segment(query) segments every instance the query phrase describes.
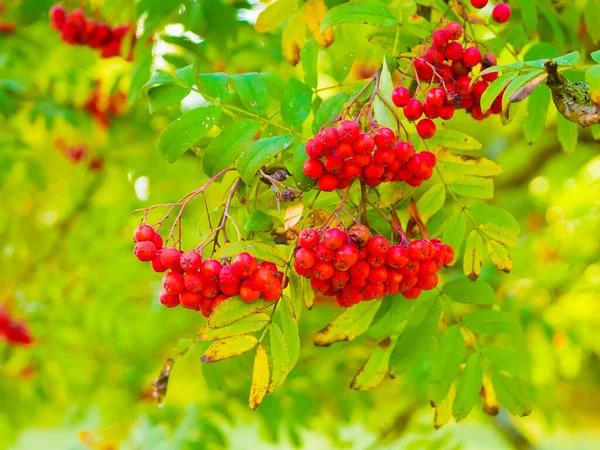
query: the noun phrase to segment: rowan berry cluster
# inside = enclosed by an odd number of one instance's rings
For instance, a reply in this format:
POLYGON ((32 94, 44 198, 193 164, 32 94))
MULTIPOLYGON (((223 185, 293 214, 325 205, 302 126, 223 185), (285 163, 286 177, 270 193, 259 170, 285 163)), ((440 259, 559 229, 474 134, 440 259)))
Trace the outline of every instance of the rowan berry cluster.
MULTIPOLYGON (((492 12, 492 18, 496 23, 502 24, 506 22, 510 19, 511 13, 511 8, 505 3, 498 3, 494 8, 492 12)), ((470 0, 472 6, 477 9, 481 9, 487 6, 490 0, 470 0)))
POLYGON ((119 91, 109 96, 105 96, 100 89, 100 84, 98 81, 88 97, 85 101, 84 106, 86 110, 97 122, 105 127, 109 126, 111 121, 114 117, 121 116, 125 113, 127 101, 127 96, 123 91, 119 91))
POLYGON ((102 58, 109 58, 121 55, 122 40, 131 32, 131 26, 128 24, 119 25, 111 28, 107 23, 99 23, 91 18, 86 18, 84 11, 80 9, 75 9, 68 14, 62 5, 54 5, 50 10, 49 14, 51 23, 54 28, 60 32, 60 36, 63 41, 73 45, 85 45, 95 49, 99 49, 102 58))
POLYGON ((227 298, 239 295, 243 301, 251 302, 262 298, 270 302, 279 299, 287 281, 274 263, 264 261, 260 262, 253 256, 245 252, 240 253, 227 264, 215 259, 204 259, 200 253, 194 250, 183 252, 173 247, 164 247, 161 235, 148 225, 141 225, 134 232, 135 245, 134 254, 141 262, 151 262, 151 266, 154 271, 160 273, 166 272, 162 280, 163 289, 160 294, 161 303, 170 308, 181 305, 185 308, 200 311, 208 318, 216 306, 227 298))
POLYGON ((406 299, 416 299, 423 290, 432 290, 438 283, 437 271, 445 264, 449 264, 454 259, 454 250, 449 246, 441 243, 440 239, 406 241, 398 245, 391 245, 384 236, 372 236, 367 227, 357 224, 346 231, 336 228, 331 228, 321 233, 313 228, 303 229, 300 233, 295 253, 294 268, 298 274, 310 279, 312 289, 328 296, 335 296, 340 306, 348 307, 363 301, 374 300, 388 295, 401 293, 406 299))
POLYGON ((377 186, 383 182, 404 181, 412 186, 417 186, 431 177, 436 161, 435 155, 427 150, 417 153, 411 144, 401 141, 391 129, 383 127, 377 129, 373 132, 361 132, 358 122, 347 120, 337 121, 336 127, 323 130, 308 141, 306 145, 306 152, 309 158, 304 165, 304 174, 316 180, 320 190, 327 191, 346 188, 354 178, 359 178, 369 186, 377 186))
POLYGON ((30 345, 34 340, 29 328, 24 321, 15 319, 10 316, 3 306, 0 306, 0 340, 5 340, 8 344, 17 345, 30 345))

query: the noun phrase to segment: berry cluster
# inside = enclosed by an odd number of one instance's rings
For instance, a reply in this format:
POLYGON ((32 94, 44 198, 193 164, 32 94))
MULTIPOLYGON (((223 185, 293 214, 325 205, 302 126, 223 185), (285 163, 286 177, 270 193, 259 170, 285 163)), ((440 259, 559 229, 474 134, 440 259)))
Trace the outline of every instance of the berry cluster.
POLYGON ((98 23, 90 18, 86 18, 84 11, 76 9, 67 15, 66 11, 62 5, 54 5, 50 10, 50 18, 52 26, 60 32, 60 36, 63 41, 73 45, 86 45, 99 50, 102 58, 109 58, 121 55, 121 47, 123 39, 131 32, 131 26, 128 24, 119 25, 112 28, 107 23, 98 23))
POLYGON ((121 116, 125 113, 127 101, 127 96, 123 91, 119 91, 112 95, 106 96, 100 91, 100 83, 98 82, 84 103, 84 107, 86 110, 97 122, 105 127, 108 127, 113 117, 121 116))
POLYGON ((151 262, 152 269, 159 273, 166 272, 162 280, 163 289, 160 294, 161 303, 170 308, 180 304, 185 308, 199 310, 207 318, 216 306, 227 298, 239 295, 243 301, 250 302, 257 300, 261 297, 266 300, 271 301, 279 299, 287 281, 274 263, 264 261, 260 262, 253 256, 245 252, 240 253, 228 264, 224 265, 216 259, 203 259, 200 253, 193 250, 184 252, 172 247, 164 247, 161 235, 148 225, 141 225, 135 230, 134 237, 136 243, 133 254, 142 262, 151 262))
POLYGON ((456 22, 448 22, 443 29, 437 29, 433 32, 430 45, 424 49, 424 54, 413 61, 416 74, 421 81, 429 81, 438 85, 427 91, 424 101, 411 97, 410 91, 402 86, 396 87, 392 93, 392 100, 395 105, 402 108, 407 119, 412 122, 417 121, 424 115, 426 117, 417 123, 417 131, 424 140, 430 138, 436 133, 436 126, 432 119, 439 118, 446 120, 452 119, 455 109, 465 109, 475 120, 482 120, 492 114, 499 114, 502 109, 502 94, 497 97, 488 111, 484 114, 480 106, 481 97, 488 87, 498 76, 497 72, 485 75, 471 86, 473 73, 495 65, 497 61, 495 56, 489 52, 483 56, 477 46, 464 47, 458 41, 464 32, 462 26, 456 22))
POLYGON ((354 178, 359 178, 369 186, 377 186, 383 182, 396 181, 404 181, 412 186, 418 186, 425 180, 430 178, 436 162, 435 154, 427 151, 417 153, 411 144, 398 140, 395 133, 389 128, 382 127, 373 132, 361 132, 358 122, 347 120, 338 121, 336 127, 323 130, 308 141, 306 145, 306 152, 309 158, 304 165, 304 174, 315 180, 322 191, 329 191, 346 188, 354 178))
POLYGON ((29 329, 24 321, 12 318, 4 308, 5 307, 0 306, 0 340, 5 340, 7 343, 15 345, 30 345, 34 340, 29 329))
POLYGON ((348 307, 363 301, 367 301, 383 297, 387 295, 401 293, 406 299, 416 299, 423 290, 431 290, 438 284, 437 272, 444 264, 448 264, 454 259, 454 250, 449 246, 441 243, 440 239, 426 240, 415 240, 398 245, 392 245, 382 236, 372 236, 367 227, 357 223, 346 232, 334 227, 320 234, 317 230, 310 228, 303 229, 299 235, 294 264, 295 271, 300 275, 310 279, 312 289, 328 296, 335 296, 340 306, 348 307))
MULTIPOLYGON (((497 23, 502 24, 506 22, 510 19, 511 13, 511 8, 505 3, 498 3, 494 8, 492 12, 492 19, 497 23)), ((477 9, 481 9, 487 6, 490 0, 470 0, 472 6, 477 9)))

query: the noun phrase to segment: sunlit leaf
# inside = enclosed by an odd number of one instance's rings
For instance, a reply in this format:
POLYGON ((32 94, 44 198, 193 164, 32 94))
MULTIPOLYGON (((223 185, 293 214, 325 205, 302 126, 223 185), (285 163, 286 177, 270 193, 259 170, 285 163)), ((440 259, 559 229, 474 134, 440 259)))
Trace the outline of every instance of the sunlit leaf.
POLYGON ((347 309, 333 321, 315 335, 314 342, 316 346, 328 346, 336 342, 347 341, 352 340, 367 330, 373 319, 381 303, 381 300, 373 300, 375 301, 362 302, 347 309))
POLYGON ((480 150, 482 147, 482 143, 462 132, 445 128, 439 128, 436 132, 435 136, 429 139, 429 143, 437 146, 446 147, 463 150, 480 150))
POLYGON ((501 166, 495 162, 486 158, 478 157, 467 155, 458 155, 444 151, 437 154, 437 167, 443 170, 454 174, 469 175, 485 177, 489 177, 499 175, 502 170, 501 166))
POLYGON ((269 393, 273 392, 283 384, 290 369, 290 357, 284 335, 281 329, 276 323, 272 323, 269 330, 272 367, 272 375, 268 390, 269 393))
POLYGON ((332 71, 333 78, 339 83, 341 83, 347 77, 354 62, 356 58, 356 54, 354 52, 350 52, 338 58, 334 63, 332 71))
POLYGON ((267 392, 269 385, 270 375, 268 354, 262 344, 258 344, 257 350, 254 361, 252 380, 249 398, 249 405, 252 410, 256 410, 262 401, 267 392))
POLYGON ((238 74, 230 75, 230 78, 234 85, 245 107, 249 111, 261 114, 265 112, 268 106, 269 98, 267 89, 264 79, 257 73, 246 73, 242 74, 238 74))
POLYGON ((250 214, 244 226, 245 231, 257 232, 266 232, 270 231, 273 227, 273 220, 271 216, 255 208, 250 214))
POLYGON ((388 364, 390 355, 394 348, 395 343, 395 339, 388 337, 377 344, 366 361, 356 374, 350 385, 353 390, 364 391, 369 390, 379 385, 383 380, 388 371, 388 364))
POLYGON ((498 399, 503 406, 511 413, 518 416, 526 416, 530 414, 532 409, 533 399, 531 386, 526 382, 516 377, 513 377, 500 372, 494 372, 492 375, 492 380, 496 393, 498 399))
POLYGON ((446 187, 442 184, 432 186, 428 191, 424 193, 418 201, 417 204, 421 217, 424 223, 427 223, 431 217, 441 209, 444 204, 446 196, 446 187))
POLYGON ((448 282, 443 285, 442 292, 446 295, 453 301, 461 303, 480 304, 493 304, 496 300, 495 292, 489 284, 482 280, 474 281, 467 278, 459 278, 448 282))
POLYGON ((260 33, 272 32, 281 26, 298 8, 298 2, 294 0, 276 0, 268 5, 258 16, 255 23, 255 30, 260 33))
POLYGON ((289 356, 289 371, 295 366, 299 356, 300 350, 300 342, 297 318, 291 302, 288 297, 283 296, 281 302, 281 318, 282 332, 283 332, 289 356))
POLYGON ((497 241, 491 240, 486 240, 486 246, 488 254, 494 265, 498 270, 509 273, 511 271, 513 266, 512 260, 509 253, 507 249, 504 245, 497 241))
POLYGON ((466 347, 459 325, 454 324, 445 331, 441 338, 438 351, 435 357, 427 388, 428 390, 428 398, 433 405, 439 405, 446 396, 460 369, 460 365, 465 357, 466 347))
POLYGON ((577 147, 579 128, 577 124, 568 120, 561 114, 557 114, 557 129, 558 139, 563 149, 567 152, 573 152, 577 147))
POLYGON ((506 210, 502 208, 484 203, 471 203, 467 206, 467 210, 472 217, 479 223, 492 223, 500 227, 507 228, 517 234, 521 231, 518 223, 512 215, 506 210))
POLYGON ((454 249, 454 259, 450 265, 454 264, 460 255, 460 252, 465 235, 466 227, 466 220, 462 211, 456 211, 446 222, 442 238, 442 242, 450 246, 454 249))
POLYGON ((312 127, 313 133, 318 133, 321 127, 328 122, 334 120, 343 108, 348 98, 348 93, 339 93, 325 100, 320 106, 317 112, 316 112, 312 127))
POLYGON ((490 309, 486 310, 481 309, 470 312, 463 319, 463 324, 475 333, 484 334, 511 333, 516 332, 520 330, 520 325, 511 314, 506 311, 490 309))
POLYGON ((481 98, 480 104, 481 108, 484 113, 488 111, 494 101, 507 85, 510 82, 517 77, 518 73, 512 71, 503 74, 493 81, 484 92, 481 98))
POLYGON ((305 43, 300 52, 300 59, 302 63, 304 78, 304 82, 313 89, 318 86, 318 57, 319 51, 318 44, 312 38, 305 43))
POLYGON ((457 421, 464 419, 469 413, 473 407, 478 397, 482 384, 483 375, 480 357, 477 353, 473 353, 468 360, 465 369, 459 379, 457 389, 456 397, 453 404, 453 415, 457 421))
POLYGON ((322 24, 327 12, 327 7, 324 0, 309 0, 305 2, 302 15, 313 37, 318 44, 323 47, 328 47, 333 43, 334 39, 333 29, 331 27, 323 26, 322 24))
POLYGON ((198 74, 199 89, 222 101, 226 102, 233 96, 229 88, 229 78, 227 74, 223 73, 210 73, 206 74, 198 74))
POLYGON ((479 225, 478 229, 484 233, 487 238, 492 239, 499 242, 504 245, 510 247, 515 247, 517 244, 517 234, 513 230, 499 226, 495 224, 489 223, 479 225))
POLYGON ((236 167, 245 183, 250 183, 252 179, 256 176, 258 172, 267 162, 278 154, 292 145, 293 141, 292 135, 284 135, 261 139, 257 141, 248 142, 237 159, 236 167))
POLYGON ((436 430, 440 428, 448 423, 452 417, 452 407, 456 394, 456 388, 455 383, 451 384, 447 395, 435 408, 434 423, 434 427, 436 430))
POLYGON ((218 340, 209 346, 207 350, 203 354, 201 358, 202 362, 207 363, 213 363, 239 355, 248 351, 255 347, 258 342, 257 338, 251 335, 238 335, 219 340, 218 340))
POLYGON ((311 88, 307 85, 292 77, 289 80, 285 87, 281 104, 281 115, 286 122, 293 126, 299 126, 307 119, 311 111, 311 102, 313 93, 311 88))
POLYGON ((208 326, 212 328, 218 328, 223 327, 267 308, 273 304, 262 299, 249 303, 244 301, 238 296, 227 299, 219 304, 211 314, 208 321, 208 326))
POLYGON ((456 194, 467 197, 483 199, 489 199, 493 198, 494 191, 493 182, 491 179, 478 177, 467 175, 460 175, 449 180, 449 184, 451 188, 456 194))
POLYGON ((281 42, 283 54, 288 63, 294 66, 300 61, 300 51, 306 41, 306 27, 301 12, 298 12, 293 15, 287 23, 282 33, 281 42))
POLYGON ((247 334, 261 330, 269 321, 269 316, 263 313, 255 313, 241 319, 223 327, 215 328, 211 328, 207 322, 198 332, 199 339, 207 341, 215 341, 242 334, 247 334))
POLYGON ((238 119, 227 126, 222 131, 209 145, 203 153, 202 163, 204 172, 209 176, 213 176, 221 170, 231 167, 241 152, 244 146, 259 130, 260 122, 254 120, 238 119))
POLYGON ((215 258, 234 257, 240 253, 245 252, 249 253, 262 261, 268 261, 282 267, 286 265, 288 259, 287 255, 275 247, 267 244, 255 241, 238 241, 225 244, 218 249, 214 256, 215 258))
POLYGON ((463 263, 463 269, 465 274, 472 280, 476 280, 481 273, 484 250, 484 246, 483 241, 480 235, 476 230, 472 230, 467 239, 466 244, 463 263))
MULTIPOLYGON (((390 108, 385 104, 381 98, 376 97, 373 104, 374 116, 378 123, 393 130, 397 130, 398 124, 390 108)), ((384 59, 379 81, 379 89, 382 95, 386 99, 390 99, 394 87, 391 79, 391 75, 388 68, 387 63, 384 59)))
POLYGON ((396 18, 390 12, 385 4, 377 0, 364 0, 360 1, 354 1, 336 6, 329 11, 325 17, 321 25, 321 29, 342 23, 361 23, 384 26, 392 25, 396 23, 396 18))

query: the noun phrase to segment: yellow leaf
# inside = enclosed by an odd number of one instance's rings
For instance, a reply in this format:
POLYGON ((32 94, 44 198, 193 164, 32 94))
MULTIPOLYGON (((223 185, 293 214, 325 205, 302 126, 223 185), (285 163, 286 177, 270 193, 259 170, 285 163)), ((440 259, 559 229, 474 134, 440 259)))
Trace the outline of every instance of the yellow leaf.
POLYGON ((297 10, 298 2, 295 0, 276 0, 267 6, 259 15, 255 24, 255 30, 259 33, 267 33, 276 30, 281 25, 297 10))
POLYGON ((482 389, 480 394, 484 400, 484 410, 486 414, 496 416, 499 412, 499 406, 495 391, 495 390, 489 377, 484 374, 483 377, 483 382, 482 389))
POLYGON ((231 357, 239 355, 252 349, 258 342, 255 336, 248 335, 239 335, 219 340, 208 347, 201 357, 202 362, 209 363, 217 362, 231 357))
POLYGON ((472 230, 467 239, 463 263, 463 269, 465 274, 473 281, 477 279, 481 273, 483 254, 483 242, 478 230, 472 230))
POLYGON ((289 230, 293 227, 298 224, 302 216, 304 208, 304 204, 298 204, 288 207, 286 210, 284 218, 284 222, 285 230, 289 230))
POLYGON ((269 384, 270 377, 268 356, 266 351, 262 344, 259 344, 257 350, 255 358, 249 400, 249 405, 252 410, 256 410, 262 401, 267 392, 269 384))
POLYGON ((452 416, 452 408, 454 400, 456 396, 456 386, 453 382, 447 395, 444 399, 439 405, 435 407, 434 423, 434 427, 437 429, 441 428, 443 425, 447 424, 452 416))
POLYGON ((491 260, 494 265, 497 269, 502 271, 508 273, 512 270, 512 260, 509 253, 507 248, 499 242, 492 240, 487 240, 487 250, 491 260))
POLYGON ((327 12, 327 8, 323 0, 313 0, 305 3, 303 11, 303 17, 316 42, 323 47, 326 48, 332 44, 334 40, 333 28, 329 27, 321 31, 321 23, 327 12))
POLYGON ((306 26, 300 12, 292 16, 286 25, 282 33, 282 52, 287 61, 293 66, 297 65, 300 60, 300 51, 306 40, 306 34, 305 30, 306 26))

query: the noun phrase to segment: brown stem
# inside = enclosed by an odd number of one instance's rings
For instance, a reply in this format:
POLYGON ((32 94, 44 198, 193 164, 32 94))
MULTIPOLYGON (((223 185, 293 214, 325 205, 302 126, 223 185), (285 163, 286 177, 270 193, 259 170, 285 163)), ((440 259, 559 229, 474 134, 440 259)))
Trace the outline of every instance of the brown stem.
POLYGON ((227 236, 225 227, 227 219, 229 214, 229 210, 231 203, 233 197, 242 178, 237 178, 233 184, 230 190, 227 198, 225 204, 219 225, 216 229, 213 240, 213 244, 212 255, 216 250, 218 243, 219 232, 222 231, 224 243, 228 243, 229 241, 227 236))

